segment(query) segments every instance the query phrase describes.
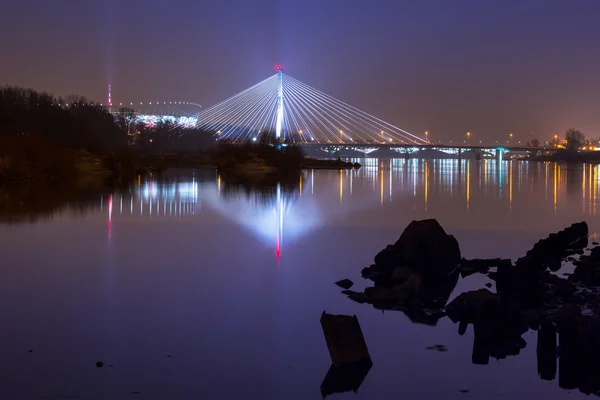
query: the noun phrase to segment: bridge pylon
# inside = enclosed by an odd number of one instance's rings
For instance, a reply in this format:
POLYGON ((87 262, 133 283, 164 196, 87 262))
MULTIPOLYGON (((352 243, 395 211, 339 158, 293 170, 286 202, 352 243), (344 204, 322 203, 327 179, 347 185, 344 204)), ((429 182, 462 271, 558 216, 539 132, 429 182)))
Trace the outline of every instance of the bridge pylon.
POLYGON ((283 139, 282 136, 282 131, 284 115, 283 100, 284 102, 283 93, 283 72, 281 66, 276 66, 277 74, 277 108, 276 131, 276 139, 279 141, 285 141, 285 131, 283 131, 283 139))

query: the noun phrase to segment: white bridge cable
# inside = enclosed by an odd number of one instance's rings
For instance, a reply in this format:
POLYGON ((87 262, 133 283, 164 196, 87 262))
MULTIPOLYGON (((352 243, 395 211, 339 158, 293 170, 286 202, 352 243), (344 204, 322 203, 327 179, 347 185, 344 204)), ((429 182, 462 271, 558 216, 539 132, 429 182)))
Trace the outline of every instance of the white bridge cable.
POLYGON ((218 123, 222 120, 232 122, 230 118, 232 113, 238 111, 242 107, 255 100, 263 94, 268 92, 269 85, 262 85, 256 87, 253 92, 249 92, 231 99, 225 103, 222 103, 217 106, 207 109, 205 113, 202 114, 202 125, 209 126, 213 124, 218 123))
POLYGON ((339 123, 332 122, 330 118, 325 115, 320 108, 316 107, 312 102, 309 102, 299 93, 293 87, 287 86, 287 89, 297 101, 301 104, 300 109, 305 109, 309 111, 316 122, 315 127, 317 132, 322 132, 325 139, 321 140, 317 137, 316 143, 333 143, 331 139, 327 138, 325 132, 321 130, 320 126, 331 133, 334 142, 343 143, 343 139, 339 134, 339 123))
POLYGON ((408 132, 389 123, 380 119, 357 108, 339 100, 323 92, 309 86, 299 81, 294 78, 287 76, 291 82, 293 82, 308 89, 313 93, 317 93, 321 96, 328 99, 333 102, 343 107, 356 113, 366 119, 377 123, 381 126, 387 129, 391 129, 398 135, 404 136, 406 135, 412 138, 411 140, 414 141, 416 140, 424 143, 428 143, 427 140, 421 138, 408 132), (403 132, 401 134, 397 132, 403 132))
POLYGON ((248 140, 256 138, 258 135, 258 131, 251 128, 258 123, 259 118, 261 110, 268 105, 270 100, 273 97, 268 91, 261 101, 255 104, 249 111, 241 121, 239 125, 240 134, 234 136, 234 141, 241 137, 242 140, 248 140))
POLYGON ((324 138, 322 141, 317 135, 316 142, 321 142, 332 143, 331 139, 327 137, 326 130, 330 133, 334 141, 340 142, 342 140, 338 135, 338 129, 335 123, 331 122, 328 117, 321 112, 323 111, 313 105, 315 104, 307 102, 305 98, 301 94, 296 92, 294 88, 287 86, 283 89, 295 103, 298 104, 298 110, 303 110, 307 112, 312 116, 311 120, 314 121, 314 126, 307 125, 305 128, 312 132, 313 137, 317 134, 321 133, 324 138))
POLYGON ((235 100, 229 101, 227 105, 221 105, 220 109, 210 117, 203 116, 200 126, 207 130, 215 130, 220 131, 222 137, 227 137, 231 129, 238 127, 240 122, 246 114, 252 110, 252 106, 258 104, 262 101, 268 99, 271 95, 269 85, 256 88, 256 93, 248 94, 244 96, 236 97, 235 100))
POLYGON ((242 104, 235 120, 235 124, 230 133, 223 131, 226 138, 233 139, 235 140, 243 136, 243 139, 247 140, 251 138, 253 132, 250 131, 250 127, 246 124, 252 124, 252 120, 258 112, 265 102, 268 102, 270 97, 272 96, 269 90, 265 90, 263 94, 255 99, 252 99, 244 104, 242 104))
MULTIPOLYGON (((332 107, 340 112, 339 118, 345 122, 339 122, 339 125, 344 127, 346 130, 345 134, 353 140, 350 133, 356 133, 356 130, 350 128, 350 126, 356 127, 359 132, 362 132, 371 138, 371 141, 380 142, 377 134, 368 133, 373 131, 373 129, 367 129, 360 123, 365 123, 370 126, 376 128, 377 133, 379 132, 379 128, 373 125, 368 121, 365 122, 360 120, 356 115, 350 114, 345 110, 336 104, 331 104, 332 102, 327 99, 322 98, 316 93, 306 92, 301 87, 300 91, 304 92, 306 96, 313 98, 316 102, 320 103, 322 107, 332 107)), ((294 86, 297 84, 293 83, 289 86, 294 86)), ((334 110, 330 113, 334 115, 334 110)), ((360 140, 365 140, 361 136, 360 140)))
POLYGON ((266 80, 262 83, 254 86, 254 92, 250 92, 246 91, 229 99, 215 106, 211 107, 201 114, 201 118, 199 126, 207 129, 211 129, 220 124, 227 122, 231 123, 235 121, 234 116, 235 113, 242 110, 248 103, 255 100, 268 92, 269 86, 265 84, 266 80))
MULTIPOLYGON (((364 127, 352 122, 352 120, 356 120, 356 118, 348 114, 342 110, 339 115, 336 115, 335 111, 341 111, 332 108, 315 94, 308 91, 295 84, 289 84, 288 87, 293 87, 301 93, 302 97, 310 97, 312 101, 317 103, 320 109, 328 109, 327 114, 334 120, 335 129, 340 130, 340 134, 343 142, 343 137, 348 137, 353 142, 354 140, 349 132, 353 134, 365 131, 364 127), (350 129, 351 125, 359 129, 350 129)), ((370 137, 372 141, 378 142, 377 137, 369 134, 367 129, 366 135, 370 137)), ((361 137, 360 137, 361 141, 368 141, 361 137)), ((337 107, 334 103, 333 108, 337 107)))
POLYGON ((294 78, 290 77, 286 75, 289 81, 294 84, 303 88, 310 93, 318 96, 321 98, 329 100, 330 103, 335 104, 338 109, 342 108, 350 112, 354 113, 357 117, 369 122, 369 125, 378 126, 382 130, 390 129, 398 137, 392 138, 397 140, 400 138, 414 142, 416 140, 427 144, 427 141, 402 129, 397 127, 359 109, 335 98, 325 93, 311 87, 294 78))
POLYGON ((201 114, 204 116, 208 116, 212 113, 220 109, 220 107, 233 101, 237 98, 244 95, 261 86, 274 79, 274 77, 272 76, 232 96, 219 103, 208 108, 202 111, 201 114))
POLYGON ((269 131, 269 126, 267 122, 269 117, 273 113, 276 108, 277 104, 276 96, 269 100, 263 103, 263 104, 254 123, 250 128, 251 132, 258 132, 259 134, 263 131, 269 131))
MULTIPOLYGON (((258 116, 259 110, 267 104, 273 96, 274 86, 269 84, 267 79, 261 87, 255 87, 255 92, 249 93, 245 96, 238 96, 227 105, 217 112, 213 121, 208 121, 204 120, 202 126, 208 130, 214 130, 220 128, 221 133, 220 137, 232 140, 240 139, 244 133, 244 122, 252 119, 252 112, 256 111, 258 116), (224 128, 223 124, 228 124, 224 128)), ((248 131, 243 138, 249 140, 252 132, 248 131)), ((253 126, 256 122, 248 124, 253 126)), ((246 130, 252 129, 248 127, 246 130)))
POLYGON ((261 101, 252 111, 252 113, 248 114, 245 120, 240 123, 241 130, 240 134, 234 137, 234 141, 240 140, 245 141, 257 138, 259 134, 265 127, 260 125, 263 115, 272 112, 271 109, 275 107, 275 101, 276 97, 269 90, 261 101), (242 136, 245 132, 246 134, 242 136))
POLYGON ((313 133, 310 129, 309 126, 315 126, 318 124, 312 118, 316 116, 309 110, 307 111, 306 107, 300 104, 300 100, 294 96, 289 97, 290 102, 294 105, 296 110, 298 110, 298 114, 307 132, 311 138, 311 141, 316 141, 313 133), (308 120, 308 123, 305 121, 308 120))
MULTIPOLYGON (((430 143, 425 139, 421 138, 331 96, 287 75, 282 74, 283 104, 283 134, 291 143, 333 143, 346 144, 369 143, 408 143, 423 144, 430 143)), ((279 75, 276 74, 207 109, 200 111, 198 115, 198 127, 216 135, 221 139, 226 139, 233 142, 255 140, 264 132, 275 133, 277 124, 279 75)))

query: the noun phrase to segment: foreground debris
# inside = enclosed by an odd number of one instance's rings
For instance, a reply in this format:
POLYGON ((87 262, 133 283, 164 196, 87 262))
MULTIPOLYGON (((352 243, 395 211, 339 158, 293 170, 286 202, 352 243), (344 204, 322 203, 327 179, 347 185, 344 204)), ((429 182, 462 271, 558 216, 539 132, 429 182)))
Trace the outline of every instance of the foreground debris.
POLYGON ((331 366, 321 386, 321 392, 323 396, 350 391, 356 392, 372 366, 372 362, 360 325, 356 316, 326 314, 328 313, 323 312, 320 320, 332 362, 331 366))
POLYGON ((321 324, 329 351, 332 363, 339 366, 367 360, 371 360, 363 334, 356 316, 326 314, 328 313, 323 312, 320 320, 321 324))
POLYGON ((374 264, 362 270, 363 277, 373 281, 374 285, 363 292, 341 291, 355 302, 372 304, 376 308, 403 311, 414 321, 435 325, 439 319, 446 315, 458 325, 458 333, 463 335, 471 323, 474 328, 474 340, 472 357, 473 364, 488 364, 490 357, 498 359, 517 355, 527 344, 521 336, 530 329, 538 330, 537 356, 539 376, 546 380, 555 379, 559 367, 558 386, 567 389, 578 389, 583 393, 600 395, 600 246, 585 254, 588 243, 588 225, 584 222, 576 223, 539 241, 521 258, 514 263, 502 258, 473 260, 461 259, 458 242, 434 220, 412 221, 395 244, 388 246, 375 256, 374 264), (485 288, 462 293, 446 306, 448 298, 460 275, 464 277, 475 273, 485 274, 496 283, 497 294, 485 288), (577 266, 567 280, 554 274, 566 260, 577 266), (560 352, 557 364, 558 345, 560 352))

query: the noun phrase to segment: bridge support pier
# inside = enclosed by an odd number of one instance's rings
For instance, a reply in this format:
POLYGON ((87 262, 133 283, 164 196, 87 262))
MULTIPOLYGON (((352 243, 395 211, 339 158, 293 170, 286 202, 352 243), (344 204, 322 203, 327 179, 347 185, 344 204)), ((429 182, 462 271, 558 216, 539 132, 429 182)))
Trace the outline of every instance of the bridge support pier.
POLYGON ((463 149, 459 148, 457 153, 458 157, 458 159, 461 159, 462 157, 462 150, 463 149))
POLYGON ((502 161, 502 150, 498 149, 496 149, 496 160, 498 161, 502 161))
POLYGON ((407 152, 405 154, 404 152, 404 157, 406 160, 410 159, 410 154, 411 153, 407 152))

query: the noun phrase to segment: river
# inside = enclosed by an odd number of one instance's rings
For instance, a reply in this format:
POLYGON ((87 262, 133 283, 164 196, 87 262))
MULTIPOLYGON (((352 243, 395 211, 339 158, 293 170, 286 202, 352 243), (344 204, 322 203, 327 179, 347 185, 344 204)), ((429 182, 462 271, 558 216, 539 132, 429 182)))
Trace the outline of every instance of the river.
MULTIPOLYGON (((436 217, 447 232, 457 237, 464 258, 499 257, 515 259, 525 253, 537 240, 576 221, 586 220, 594 236, 600 227, 597 209, 599 166, 501 161, 362 159, 362 169, 345 171, 307 170, 294 185, 279 185, 258 191, 226 183, 214 170, 172 171, 159 179, 141 179, 128 189, 44 207, 44 194, 38 194, 40 215, 30 208, 20 214, 17 206, 0 226, 0 316, 2 359, 0 370, 0 399, 72 398, 91 399, 321 399, 320 388, 331 363, 319 320, 322 312, 357 315, 374 364, 357 391, 331 396, 342 399, 469 399, 584 398, 584 393, 559 388, 559 370, 554 381, 538 378, 535 331, 522 335, 528 345, 518 355, 480 365, 472 364, 473 327, 460 337, 457 324, 444 317, 434 326, 411 322, 403 313, 377 310, 367 304, 357 304, 342 295, 334 282, 347 277, 355 282, 354 291, 368 286, 359 273, 386 244, 395 242, 409 221, 436 217), (426 348, 437 344, 445 345, 445 353, 426 348)), ((449 298, 492 281, 481 274, 460 279, 449 298)))

